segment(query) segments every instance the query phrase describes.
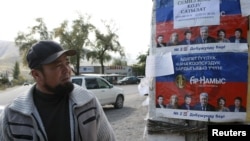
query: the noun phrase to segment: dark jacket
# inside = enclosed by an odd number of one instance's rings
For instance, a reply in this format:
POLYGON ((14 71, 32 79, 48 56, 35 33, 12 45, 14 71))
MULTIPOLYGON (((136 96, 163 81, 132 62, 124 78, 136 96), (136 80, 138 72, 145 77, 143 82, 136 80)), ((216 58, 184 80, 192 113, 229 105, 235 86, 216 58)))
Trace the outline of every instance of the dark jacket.
MULTIPOLYGON (((215 43, 216 42, 215 38, 208 36, 206 40, 206 43, 215 43)), ((203 39, 201 37, 197 37, 199 38, 196 38, 195 43, 198 44, 204 44, 203 39)))
POLYGON ((180 42, 181 46, 182 45, 194 44, 195 42, 192 40, 191 39, 188 43, 188 40, 185 39, 180 42))
MULTIPOLYGON (((229 108, 230 112, 235 112, 235 105, 231 105, 227 108, 229 108)), ((240 112, 246 112, 246 108, 242 106, 240 106, 239 111, 240 112)))
MULTIPOLYGON (((160 108, 162 107, 158 104, 156 104, 156 108, 160 108)), ((165 108, 166 108, 166 105, 161 105, 165 108)))
POLYGON ((187 105, 188 104, 183 103, 182 106, 181 104, 179 108, 182 109, 184 109, 193 110, 193 106, 189 105, 189 109, 187 105))
POLYGON ((203 108, 199 102, 198 105, 197 103, 194 107, 194 110, 205 111, 215 111, 215 107, 209 104, 208 103, 204 109, 203 108))
MULTIPOLYGON (((235 43, 236 38, 234 37, 236 36, 233 36, 229 38, 230 42, 235 43)), ((244 38, 240 38, 239 42, 242 43, 247 43, 247 40, 244 38)))
POLYGON ((168 45, 165 43, 160 43, 162 44, 157 43, 157 47, 166 47, 168 45))

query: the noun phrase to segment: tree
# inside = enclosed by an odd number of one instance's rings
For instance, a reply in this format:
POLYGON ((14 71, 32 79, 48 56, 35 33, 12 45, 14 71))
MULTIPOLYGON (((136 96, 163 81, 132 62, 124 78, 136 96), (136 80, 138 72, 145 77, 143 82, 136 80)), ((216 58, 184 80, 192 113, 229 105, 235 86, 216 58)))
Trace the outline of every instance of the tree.
POLYGON ((19 64, 20 63, 16 62, 14 67, 13 70, 13 79, 10 84, 13 85, 17 85, 18 83, 18 85, 22 84, 25 80, 23 76, 20 75, 20 69, 19 64))
POLYGON ((5 75, 1 75, 0 78, 1 78, 0 81, 0 87, 1 85, 2 84, 8 84, 9 82, 9 80, 7 76, 5 75))
POLYGON ((18 80, 20 73, 19 63, 17 62, 16 61, 13 71, 13 78, 17 80, 18 80))
POLYGON ((96 29, 95 32, 96 39, 92 45, 92 49, 91 51, 87 53, 87 60, 92 59, 92 63, 95 62, 96 62, 100 63, 101 67, 101 72, 103 75, 104 71, 104 63, 110 61, 112 57, 111 58, 110 52, 119 53, 121 57, 123 57, 125 56, 123 48, 120 44, 118 40, 118 35, 112 30, 111 25, 106 23, 107 22, 103 22, 107 30, 107 34, 106 35, 102 33, 101 32, 100 30, 96 29))
POLYGON ((58 37, 62 46, 68 49, 73 49, 77 51, 77 55, 73 57, 70 58, 72 63, 75 64, 76 71, 75 74, 78 75, 79 75, 80 61, 81 58, 84 58, 86 50, 83 48, 85 47, 89 44, 90 44, 89 38, 89 34, 95 27, 91 24, 89 22, 90 16, 86 16, 85 18, 81 15, 79 15, 79 19, 74 20, 72 25, 72 29, 69 29, 68 26, 68 21, 64 21, 61 25, 60 27, 54 29, 55 37, 58 37))
POLYGON ((147 52, 143 54, 144 53, 140 53, 137 57, 136 59, 139 61, 136 63, 143 65, 147 64, 146 63, 146 59, 149 54, 149 50, 147 50, 147 52))
POLYGON ((28 33, 20 32, 18 32, 18 34, 16 38, 15 39, 15 43, 19 48, 20 53, 22 57, 21 56, 23 64, 25 67, 27 64, 26 58, 26 54, 27 54, 31 46, 39 40, 47 40, 52 39, 53 35, 53 32, 49 32, 47 28, 45 23, 44 23, 42 18, 37 18, 36 21, 38 24, 32 27, 28 27, 29 31, 28 33))
POLYGON ((149 54, 149 48, 145 54, 141 53, 137 56, 137 60, 138 60, 136 65, 135 63, 132 67, 132 68, 135 74, 136 73, 138 75, 145 75, 146 60, 146 59, 149 54))
POLYGON ((112 65, 115 66, 127 66, 127 61, 123 60, 119 58, 113 58, 113 60, 112 65))
POLYGON ((89 23, 90 16, 86 15, 86 18, 79 14, 79 18, 73 21, 71 28, 68 27, 69 23, 66 19, 61 25, 49 32, 42 18, 37 18, 36 20, 38 24, 34 26, 29 28, 29 33, 19 32, 15 40, 16 45, 20 47, 19 49, 22 57, 22 61, 24 65, 27 65, 26 56, 31 46, 39 40, 50 40, 58 38, 60 43, 64 48, 69 49, 74 49, 78 52, 76 56, 70 58, 72 63, 76 69, 75 75, 79 75, 80 59, 85 57, 88 52, 87 59, 91 58, 93 62, 94 61, 98 60, 102 67, 102 74, 104 71, 104 62, 111 60, 111 56, 108 53, 108 51, 119 52, 121 56, 125 56, 123 49, 118 41, 118 36, 111 30, 110 25, 105 24, 108 31, 107 35, 102 34, 100 31, 95 28, 95 26, 89 23), (94 44, 89 40, 89 33, 95 30, 96 40, 94 44), (91 46, 94 48, 93 51, 88 51, 86 46, 91 46))

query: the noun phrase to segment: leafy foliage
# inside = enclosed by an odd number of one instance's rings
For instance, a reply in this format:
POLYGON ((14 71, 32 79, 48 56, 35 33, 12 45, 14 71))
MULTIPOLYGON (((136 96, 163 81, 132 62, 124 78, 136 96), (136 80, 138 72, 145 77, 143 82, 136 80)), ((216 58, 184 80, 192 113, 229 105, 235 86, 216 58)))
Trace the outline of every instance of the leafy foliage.
POLYGON ((107 32, 107 34, 102 33, 100 30, 96 29, 95 32, 96 39, 94 43, 92 45, 92 49, 91 51, 87 53, 87 57, 88 61, 90 58, 92 61, 92 63, 97 62, 101 64, 101 73, 104 73, 104 63, 110 61, 112 57, 111 58, 110 52, 117 52, 121 55, 120 56, 124 57, 125 55, 123 48, 120 44, 118 40, 119 38, 117 34, 113 31, 111 26, 110 25, 103 22, 106 28, 107 32))
POLYGON ((104 73, 104 63, 112 59, 110 52, 119 53, 121 57, 125 57, 125 54, 123 48, 120 44, 118 35, 115 32, 110 24, 103 22, 107 30, 107 34, 104 34, 93 25, 89 22, 90 16, 86 15, 86 16, 79 15, 79 19, 73 20, 72 24, 67 21, 68 20, 63 21, 59 27, 53 29, 53 31, 48 31, 48 29, 42 18, 37 18, 36 20, 37 24, 35 26, 27 28, 29 29, 27 33, 19 32, 15 40, 16 45, 19 46, 19 50, 22 57, 22 61, 25 66, 27 65, 26 57, 27 53, 32 45, 40 40, 54 40, 54 39, 58 40, 63 47, 67 49, 73 49, 77 51, 77 55, 70 58, 73 65, 76 71, 75 72, 76 75, 79 75, 80 59, 87 57, 88 61, 90 58, 92 62, 97 62, 101 64, 102 69, 102 73, 104 73), (94 31, 96 40, 90 42, 89 36, 94 31), (88 50, 87 47, 91 47, 91 50, 88 50))
POLYGON ((144 54, 142 53, 137 56, 137 64, 134 64, 132 67, 132 68, 134 72, 137 76, 141 75, 145 76, 146 59, 149 54, 149 48, 148 51, 144 54))
POLYGON ((89 43, 90 45, 89 34, 95 27, 91 24, 89 22, 89 16, 87 16, 84 18, 83 16, 79 15, 79 19, 74 20, 71 28, 68 28, 68 21, 64 21, 61 25, 60 27, 54 29, 55 37, 58 37, 60 40, 61 45, 65 48, 69 49, 73 49, 77 51, 77 55, 75 57, 71 57, 71 61, 73 64, 77 64, 75 65, 76 69, 76 75, 79 75, 80 59, 83 58, 84 58, 86 50, 83 48, 86 47, 89 43))
POLYGON ((8 84, 9 82, 8 78, 4 75, 1 75, 0 84, 8 84))
POLYGON ((52 39, 53 33, 48 31, 46 25, 41 17, 36 19, 37 25, 27 28, 29 29, 28 33, 20 32, 18 32, 18 34, 16 38, 15 39, 15 43, 18 47, 19 45, 19 50, 22 57, 22 61, 24 65, 27 65, 26 57, 27 53, 32 45, 38 41, 39 40, 48 40, 52 39))
POLYGON ((115 66, 127 66, 127 61, 123 60, 119 58, 113 58, 113 60, 112 65, 115 66))

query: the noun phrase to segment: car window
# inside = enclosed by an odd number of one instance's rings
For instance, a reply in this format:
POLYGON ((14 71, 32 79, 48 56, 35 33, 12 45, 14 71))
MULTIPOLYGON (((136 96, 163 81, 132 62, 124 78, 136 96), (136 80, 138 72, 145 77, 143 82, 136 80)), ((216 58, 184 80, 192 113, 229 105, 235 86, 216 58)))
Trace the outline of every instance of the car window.
POLYGON ((86 84, 86 88, 89 89, 98 89, 99 87, 98 83, 97 82, 96 78, 85 78, 86 83, 84 84, 86 84))
POLYGON ((73 80, 72 78, 72 83, 74 83, 78 85, 82 86, 82 81, 83 81, 80 77, 79 79, 75 78, 73 80))
POLYGON ((125 77, 120 80, 126 80, 130 78, 127 77, 125 77))
POLYGON ((97 77, 97 81, 100 88, 109 88, 109 87, 108 83, 101 79, 98 79, 97 77))

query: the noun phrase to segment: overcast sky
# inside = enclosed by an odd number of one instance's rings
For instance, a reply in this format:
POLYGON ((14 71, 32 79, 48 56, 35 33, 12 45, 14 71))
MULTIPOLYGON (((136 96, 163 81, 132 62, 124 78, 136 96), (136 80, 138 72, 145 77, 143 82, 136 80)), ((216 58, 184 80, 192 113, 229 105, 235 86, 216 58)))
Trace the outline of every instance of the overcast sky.
POLYGON ((78 13, 83 14, 81 15, 87 14, 91 16, 91 22, 98 27, 102 28, 101 20, 106 20, 108 21, 113 20, 116 25, 118 29, 117 33, 119 36, 119 40, 121 44, 125 47, 125 51, 128 58, 132 58, 133 61, 128 63, 134 63, 136 57, 140 52, 145 53, 150 44, 151 20, 152 7, 153 3, 151 0, 7 0, 1 2, 0 15, 1 19, 0 26, 0 40, 9 41, 14 41, 14 39, 17 35, 18 31, 24 32, 28 30, 26 29, 35 25, 35 18, 43 18, 49 30, 59 26, 65 19, 70 21, 78 18, 78 13))

